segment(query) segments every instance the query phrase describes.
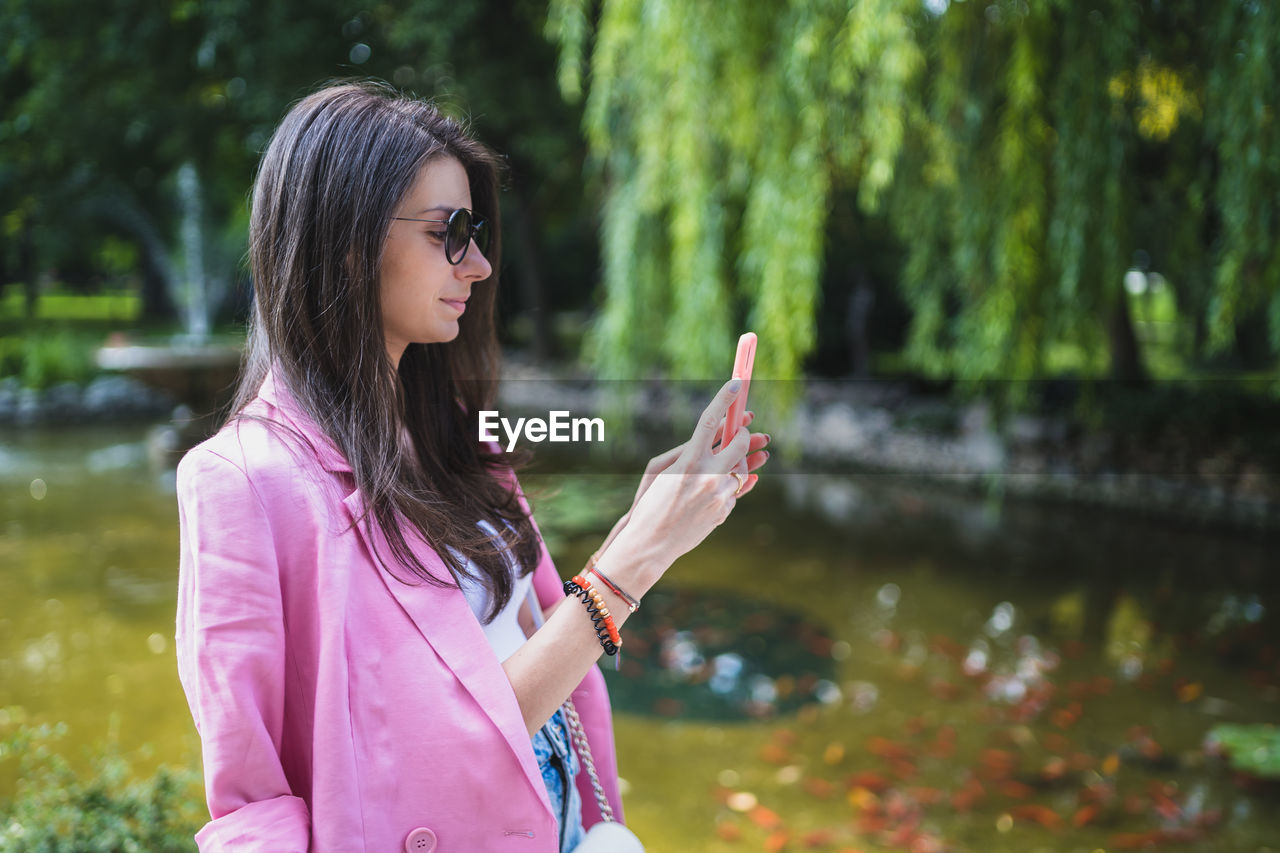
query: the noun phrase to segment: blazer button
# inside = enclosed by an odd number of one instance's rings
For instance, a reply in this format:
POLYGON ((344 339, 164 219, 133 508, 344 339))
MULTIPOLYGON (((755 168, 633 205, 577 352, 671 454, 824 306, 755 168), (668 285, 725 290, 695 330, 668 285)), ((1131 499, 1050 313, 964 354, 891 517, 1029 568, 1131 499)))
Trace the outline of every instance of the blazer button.
POLYGON ((436 849, 437 839, 433 831, 423 826, 412 830, 405 839, 404 850, 408 853, 431 853, 436 849))

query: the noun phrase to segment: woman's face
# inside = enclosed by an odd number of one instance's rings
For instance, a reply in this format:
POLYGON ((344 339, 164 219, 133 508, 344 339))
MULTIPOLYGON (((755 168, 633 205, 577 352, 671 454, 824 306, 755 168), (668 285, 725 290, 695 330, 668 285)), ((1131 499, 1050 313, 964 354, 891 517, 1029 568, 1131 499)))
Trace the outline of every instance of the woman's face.
MULTIPOLYGON (((493 270, 473 240, 461 264, 449 265, 444 244, 446 226, 441 222, 417 222, 394 219, 383 248, 379 287, 384 337, 391 361, 396 366, 409 343, 432 343, 452 341, 459 333, 459 321, 474 282, 488 278, 493 270)), ((473 209, 467 172, 457 159, 443 155, 424 164, 393 216, 420 219, 445 220, 457 208, 473 209)))

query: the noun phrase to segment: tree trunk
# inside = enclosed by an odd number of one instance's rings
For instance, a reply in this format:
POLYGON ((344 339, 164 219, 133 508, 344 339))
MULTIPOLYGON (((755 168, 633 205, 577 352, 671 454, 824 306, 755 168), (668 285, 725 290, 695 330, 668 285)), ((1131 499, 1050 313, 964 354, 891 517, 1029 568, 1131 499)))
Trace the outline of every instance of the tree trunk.
POLYGON ((1274 356, 1270 346, 1268 321, 1265 311, 1259 311, 1238 317, 1234 325, 1233 360, 1239 368, 1246 370, 1264 370, 1272 364, 1274 356))
POLYGON ((545 363, 555 355, 555 344, 549 309, 539 261, 538 242, 532 222, 532 214, 520 191, 514 187, 508 191, 508 202, 512 215, 509 221, 511 242, 516 254, 516 277, 520 286, 521 302, 532 323, 531 356, 536 363, 545 363))
POLYGON ((27 320, 35 320, 39 296, 38 281, 35 258, 35 249, 31 226, 28 224, 23 227, 19 240, 17 273, 23 284, 24 302, 24 312, 27 320))
POLYGON ((875 294, 867 270, 860 262, 853 266, 854 286, 849 295, 846 322, 846 331, 850 347, 851 375, 856 378, 868 378, 871 374, 871 351, 869 335, 869 326, 870 316, 875 300, 875 294))
POLYGON ((1141 350, 1137 340, 1128 306, 1128 295, 1121 283, 1119 294, 1113 302, 1111 314, 1108 321, 1108 333, 1110 342, 1111 370, 1111 378, 1128 383, 1141 383, 1146 381, 1147 376, 1142 359, 1141 350))
POLYGON ((169 282, 165 275, 165 270, 157 264, 145 245, 141 254, 142 265, 141 318, 147 320, 173 320, 177 315, 177 308, 169 292, 169 282))

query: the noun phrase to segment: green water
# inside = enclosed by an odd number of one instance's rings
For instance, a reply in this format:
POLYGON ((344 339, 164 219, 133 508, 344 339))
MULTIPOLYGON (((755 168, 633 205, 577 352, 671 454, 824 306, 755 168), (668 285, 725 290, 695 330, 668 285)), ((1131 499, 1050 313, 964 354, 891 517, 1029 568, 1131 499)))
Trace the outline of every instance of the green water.
MULTIPOLYGON (((1276 722, 1280 716, 1274 543, 1111 515, 1023 505, 995 513, 977 499, 881 476, 802 476, 777 470, 699 550, 679 562, 626 629, 634 652, 610 678, 618 701, 618 744, 629 820, 652 851, 775 849, 1036 851, 1115 850, 1161 837, 1159 849, 1224 851, 1280 849, 1280 792, 1243 784, 1203 748, 1205 733, 1217 722, 1276 722)), ((0 735, 20 725, 64 721, 70 731, 59 747, 79 767, 106 744, 128 753, 137 770, 197 761, 193 732, 176 676, 172 643, 177 534, 171 472, 153 472, 146 462, 140 428, 0 434, 0 735)), ((522 478, 563 570, 579 567, 628 500, 636 478, 564 472, 522 478)), ((0 798, 13 791, 15 768, 0 760, 0 798)))
MULTIPOLYGON (((177 521, 172 472, 153 473, 147 463, 140 428, 107 430, 31 431, 5 434, 0 444, 0 680, 0 724, 65 722, 71 732, 65 743, 69 760, 83 766, 82 745, 112 744, 130 752, 150 743, 158 755, 152 760, 141 757, 142 768, 190 754, 191 725, 177 678, 173 646, 177 521)), ((0 778, 0 794, 12 791, 12 778, 0 778)))

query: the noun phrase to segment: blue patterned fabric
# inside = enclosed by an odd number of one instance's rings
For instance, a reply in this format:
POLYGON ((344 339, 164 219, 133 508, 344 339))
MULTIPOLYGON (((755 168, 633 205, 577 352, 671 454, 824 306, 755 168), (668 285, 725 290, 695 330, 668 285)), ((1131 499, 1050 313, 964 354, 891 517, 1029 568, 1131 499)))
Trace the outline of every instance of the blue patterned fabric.
POLYGON ((532 737, 533 747, 550 799, 552 809, 560 823, 560 853, 570 853, 581 841, 585 834, 581 819, 581 799, 575 784, 575 780, 580 768, 577 756, 573 750, 571 737, 562 708, 558 709, 548 722, 532 737))

